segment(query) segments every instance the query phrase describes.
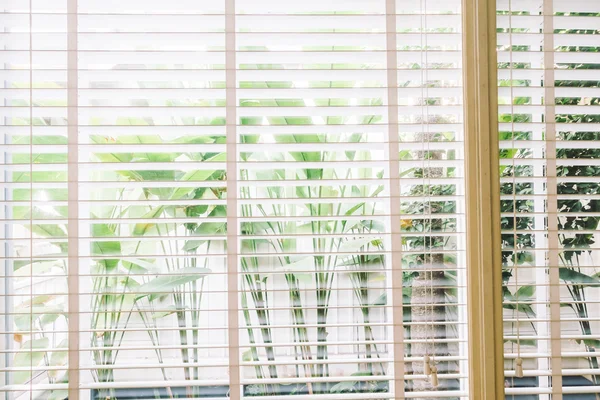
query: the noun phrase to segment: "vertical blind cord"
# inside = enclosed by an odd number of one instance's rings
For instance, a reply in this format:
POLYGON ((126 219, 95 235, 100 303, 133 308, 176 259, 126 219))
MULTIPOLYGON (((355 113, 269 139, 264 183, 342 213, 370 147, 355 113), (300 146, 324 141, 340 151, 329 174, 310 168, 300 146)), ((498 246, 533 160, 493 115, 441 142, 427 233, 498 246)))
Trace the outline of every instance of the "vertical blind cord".
POLYGON ((424 46, 421 50, 425 60, 423 66, 425 74, 424 79, 421 83, 424 90, 424 110, 425 118, 421 120, 424 122, 425 129, 424 136, 427 149, 424 153, 427 164, 426 186, 427 190, 427 216, 428 236, 426 235, 427 246, 429 251, 429 260, 430 274, 429 285, 430 293, 429 297, 430 301, 430 309, 429 316, 431 325, 428 331, 431 336, 432 351, 431 352, 431 364, 430 368, 431 374, 431 385, 435 388, 439 385, 436 362, 435 364, 437 338, 435 324, 435 305, 437 301, 434 289, 434 275, 435 267, 433 254, 433 239, 434 241, 433 230, 432 197, 432 186, 431 177, 432 173, 431 158, 431 130, 429 124, 429 80, 428 69, 429 71, 428 54, 428 36, 427 13, 427 0, 423 0, 423 25, 421 35, 424 39, 424 46))
POLYGON ((520 316, 519 289, 518 242, 517 225, 518 221, 517 214, 518 210, 517 197, 516 163, 517 151, 515 148, 516 143, 515 139, 514 106, 513 57, 513 19, 512 0, 508 0, 509 7, 508 24, 509 48, 509 77, 510 99, 511 134, 512 190, 512 205, 513 219, 512 228, 513 234, 512 255, 513 269, 515 282, 514 297, 514 308, 513 312, 516 320, 516 335, 517 357, 515 361, 515 375, 518 379, 523 377, 523 371, 521 353, 520 316))
MULTIPOLYGON (((419 31, 420 47, 421 88, 421 103, 425 102, 426 104, 425 91, 426 67, 423 50, 425 45, 423 32, 425 26, 424 7, 425 9, 424 0, 421 0, 420 5, 420 14, 421 14, 419 31)), ((430 354, 432 353, 430 337, 431 321, 431 315, 427 315, 425 322, 425 339, 424 372, 427 380, 431 373, 431 358, 430 354)), ((421 164, 423 178, 426 170, 425 157, 426 157, 424 140, 426 135, 425 120, 426 115, 423 107, 421 105, 421 119, 420 123, 421 127, 421 134, 420 138, 421 144, 421 164)), ((426 284, 425 291, 426 296, 425 301, 427 301, 428 290, 429 288, 427 284, 427 275, 425 270, 425 280, 426 284)), ((423 199, 424 211, 428 205, 423 199)), ((427 254, 425 254, 424 265, 427 263, 427 254)), ((423 306, 426 310, 428 306, 426 302, 423 306)), ((428 240, 425 236, 423 240, 428 240)), ((425 193, 423 193, 423 197, 425 197, 425 193)))
MULTIPOLYGON (((33 274, 33 215, 34 211, 33 202, 33 21, 32 12, 33 0, 29 0, 29 88, 29 165, 29 222, 30 226, 29 233, 29 251, 30 273, 29 298, 33 300, 33 289, 34 285, 33 274)), ((33 332, 33 304, 29 309, 29 326, 31 334, 29 342, 30 346, 29 351, 33 354, 33 345, 34 341, 33 332)), ((30 357, 30 375, 32 379, 30 379, 30 400, 33 400, 33 357, 30 357)))

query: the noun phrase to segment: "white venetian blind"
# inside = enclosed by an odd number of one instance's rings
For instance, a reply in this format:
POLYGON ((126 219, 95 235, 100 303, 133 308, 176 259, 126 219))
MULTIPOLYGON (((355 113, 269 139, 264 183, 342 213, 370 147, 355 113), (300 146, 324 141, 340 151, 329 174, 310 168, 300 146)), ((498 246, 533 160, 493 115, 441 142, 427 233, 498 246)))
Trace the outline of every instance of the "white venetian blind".
POLYGON ((598 244, 600 155, 600 29, 600 2, 589 0, 499 0, 497 4, 498 18, 498 61, 500 108, 503 274, 506 396, 512 399, 597 399, 600 394, 600 277, 598 244))
POLYGON ((3 1, 0 5, 1 46, 0 53, 0 73, 2 82, 0 116, 0 160, 2 172, 0 191, 1 320, 0 325, 0 391, 3 399, 30 398, 52 398, 45 394, 47 388, 54 388, 53 392, 65 399, 69 372, 68 367, 69 332, 68 303, 68 277, 70 266, 67 254, 73 248, 68 236, 68 198, 67 71, 66 1, 51 2, 3 1))
POLYGON ((2 47, 1 199, 2 319, 0 358, 2 399, 155 399, 198 398, 315 399, 468 398, 462 100, 461 5, 459 0, 309 0, 305 1, 245 0, 8 0, 1 3, 2 47))

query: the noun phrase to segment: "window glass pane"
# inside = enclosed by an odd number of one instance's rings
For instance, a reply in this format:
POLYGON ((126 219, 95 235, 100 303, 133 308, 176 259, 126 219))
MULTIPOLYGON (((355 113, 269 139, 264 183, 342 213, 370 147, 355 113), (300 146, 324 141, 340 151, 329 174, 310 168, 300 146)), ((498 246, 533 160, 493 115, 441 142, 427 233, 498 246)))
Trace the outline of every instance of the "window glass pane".
POLYGON ((270 0, 166 1, 152 0, 8 1, 2 11, 2 89, 0 223, 1 257, 0 391, 7 400, 231 398, 265 398, 390 399, 398 397, 468 399, 468 392, 461 8, 460 0, 345 0, 286 2, 270 0))
POLYGON ((547 399, 551 393, 566 399, 596 399, 600 392, 600 371, 596 354, 600 347, 600 330, 598 308, 600 283, 598 266, 596 193, 599 173, 597 162, 599 122, 598 115, 598 65, 600 8, 596 2, 555 0, 519 1, 502 0, 497 2, 498 18, 498 71, 499 75, 502 219, 505 369, 507 399, 547 399))

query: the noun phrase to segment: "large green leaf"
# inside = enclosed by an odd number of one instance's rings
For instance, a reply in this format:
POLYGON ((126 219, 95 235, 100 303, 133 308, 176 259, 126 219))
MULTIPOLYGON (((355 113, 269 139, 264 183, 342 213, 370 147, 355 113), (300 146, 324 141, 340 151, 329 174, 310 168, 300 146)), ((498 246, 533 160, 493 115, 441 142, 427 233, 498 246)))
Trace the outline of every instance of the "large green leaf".
POLYGON ((382 293, 377 299, 373 301, 372 305, 377 306, 383 306, 387 305, 387 293, 382 293))
POLYGON ((158 272, 159 268, 156 263, 154 263, 140 259, 129 259, 121 261, 126 270, 132 273, 138 274, 148 272, 154 272, 154 273, 158 272))
POLYGON ((574 269, 570 268, 562 267, 559 271, 559 276, 561 280, 574 283, 580 285, 600 285, 600 279, 593 276, 589 276, 582 273, 574 269))
MULTIPOLYGON (((13 362, 15 367, 36 367, 42 362, 49 346, 49 338, 41 338, 25 342, 21 346, 21 351, 15 354, 13 362), (43 350, 41 351, 34 351, 36 350, 43 350)), ((13 377, 14 384, 23 384, 28 382, 31 378, 32 371, 18 371, 14 372, 13 377)))
MULTIPOLYGON (((205 222, 199 225, 194 231, 194 235, 201 236, 210 236, 226 232, 226 223, 205 222)), ((197 250, 207 240, 189 240, 184 243, 183 250, 187 252, 192 252, 197 250)))
MULTIPOLYGON (((93 240, 91 249, 92 255, 106 256, 121 255, 121 242, 117 240, 113 241, 105 241, 93 240)), ((103 223, 94 223, 91 225, 92 229, 92 238, 98 238, 115 237, 116 235, 115 230, 117 225, 111 225, 103 223)), ((107 271, 112 271, 118 266, 118 257, 113 259, 102 259, 98 261, 107 271)))
POLYGON ((197 250, 200 246, 206 242, 206 240, 189 240, 184 243, 183 250, 187 252, 193 252, 197 250))
POLYGON ((50 360, 50 366, 63 366, 67 364, 68 356, 68 339, 63 339, 57 347, 60 350, 54 350, 51 355, 50 360))
POLYGON ((92 248, 92 255, 119 255, 121 252, 121 241, 94 241, 92 248))
POLYGON ((32 232, 42 237, 55 238, 64 238, 68 235, 62 225, 48 224, 34 224, 32 227, 32 232))
POLYGON ((340 253, 341 252, 357 252, 365 246, 370 243, 375 239, 371 238, 359 238, 357 239, 350 240, 348 241, 344 241, 339 248, 340 253))
MULTIPOLYGON (((139 223, 134 226, 133 233, 134 236, 141 236, 148 232, 152 227, 156 226, 156 222, 146 222, 142 223, 139 223)), ((144 219, 154 219, 158 217, 164 212, 165 206, 160 206, 150 210, 140 218, 144 219)))
POLYGON ((41 305, 46 303, 58 297, 57 295, 39 295, 33 297, 29 300, 21 304, 25 305, 23 306, 36 305, 41 305))
POLYGON ((345 212, 345 215, 352 215, 358 210, 362 208, 365 204, 366 203, 362 202, 355 205, 349 209, 345 212))
POLYGON ((600 350, 600 340, 596 339, 583 339, 584 344, 588 347, 590 347, 600 350))
POLYGON ((535 286, 531 285, 526 285, 521 287, 517 290, 514 297, 520 300, 529 299, 534 295, 535 291, 535 286))
POLYGON ((210 269, 189 267, 176 270, 178 275, 167 275, 159 276, 148 282, 138 287, 135 291, 139 294, 136 297, 136 301, 146 297, 150 300, 153 300, 172 291, 182 285, 203 278, 212 271, 210 269))
MULTIPOLYGON (((183 176, 179 181, 186 182, 192 181, 195 182, 200 182, 208 180, 216 171, 211 169, 204 169, 200 170, 196 170, 190 171, 183 176)), ((186 196, 197 189, 193 187, 189 186, 175 189, 170 197, 171 200, 175 200, 180 199, 186 196)), ((222 162, 226 161, 226 153, 219 153, 205 160, 205 162, 222 162)))
POLYGON ((334 385, 330 390, 331 393, 346 393, 353 392, 356 390, 355 386, 357 382, 353 381, 344 381, 346 382, 341 382, 334 385))
POLYGON ((152 316, 153 319, 159 319, 165 317, 174 313, 178 311, 182 311, 184 310, 173 305, 171 305, 167 307, 162 311, 158 311, 153 313, 152 316))
POLYGON ((34 261, 33 263, 25 264, 15 269, 14 274, 15 277, 26 277, 32 275, 42 275, 47 272, 51 270, 55 267, 61 268, 62 264, 57 261, 34 261))
POLYGON ((14 318, 14 323, 20 331, 30 331, 34 321, 39 319, 39 323, 43 326, 51 323, 57 320, 61 315, 65 315, 65 312, 60 308, 56 306, 36 305, 28 306, 26 304, 17 308, 18 313, 14 318))
POLYGON ((307 256, 299 259, 291 263, 282 265, 282 267, 285 271, 296 272, 305 272, 313 268, 314 268, 314 258, 311 256, 307 256))

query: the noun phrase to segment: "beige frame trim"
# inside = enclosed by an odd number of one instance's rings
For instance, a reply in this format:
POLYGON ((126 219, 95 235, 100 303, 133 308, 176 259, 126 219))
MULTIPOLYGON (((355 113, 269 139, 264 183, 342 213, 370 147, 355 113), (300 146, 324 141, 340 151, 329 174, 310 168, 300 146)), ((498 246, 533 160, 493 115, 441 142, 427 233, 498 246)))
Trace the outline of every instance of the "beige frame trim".
MULTIPOLYGON (((543 70, 545 130, 544 135, 546 157, 546 181, 547 189, 546 196, 548 224, 547 228, 548 242, 547 249, 560 249, 558 219, 556 153, 556 130, 554 50, 554 5, 552 0, 543 0, 542 14, 543 18, 543 41, 544 61, 543 70)), ((550 359, 552 400, 563 400, 563 392, 561 327, 560 270, 560 261, 557 251, 549 250, 547 259, 550 320, 550 359)))
POLYGON ((67 185, 68 191, 68 269, 67 274, 68 294, 68 399, 77 400, 81 397, 79 391, 80 381, 80 338, 79 273, 79 169, 78 160, 79 154, 78 147, 79 141, 78 136, 79 132, 78 113, 78 0, 68 0, 67 7, 67 119, 68 126, 67 131, 68 142, 67 149, 68 164, 67 169, 68 181, 67 185))
POLYGON ((403 298, 402 257, 402 243, 401 220, 399 212, 400 208, 400 180, 398 114, 398 74, 396 12, 396 0, 386 0, 386 42, 387 82, 388 144, 389 175, 388 179, 390 198, 390 218, 391 234, 390 238, 391 252, 391 278, 392 318, 393 324, 392 328, 393 346, 393 389, 394 399, 405 399, 405 372, 403 298))
POLYGON ((226 199, 227 209, 227 285, 229 376, 229 399, 238 400, 242 397, 241 389, 240 346, 239 330, 238 269, 238 250, 239 236, 238 205, 237 134, 237 100, 236 53, 235 0, 225 0, 226 82, 226 151, 227 195, 226 199))
POLYGON ((496 11, 495 0, 463 0, 463 71, 464 105, 467 246, 468 271, 467 276, 469 351, 469 397, 478 400, 504 400, 504 386, 501 275, 499 169, 497 66, 496 43, 496 11))

